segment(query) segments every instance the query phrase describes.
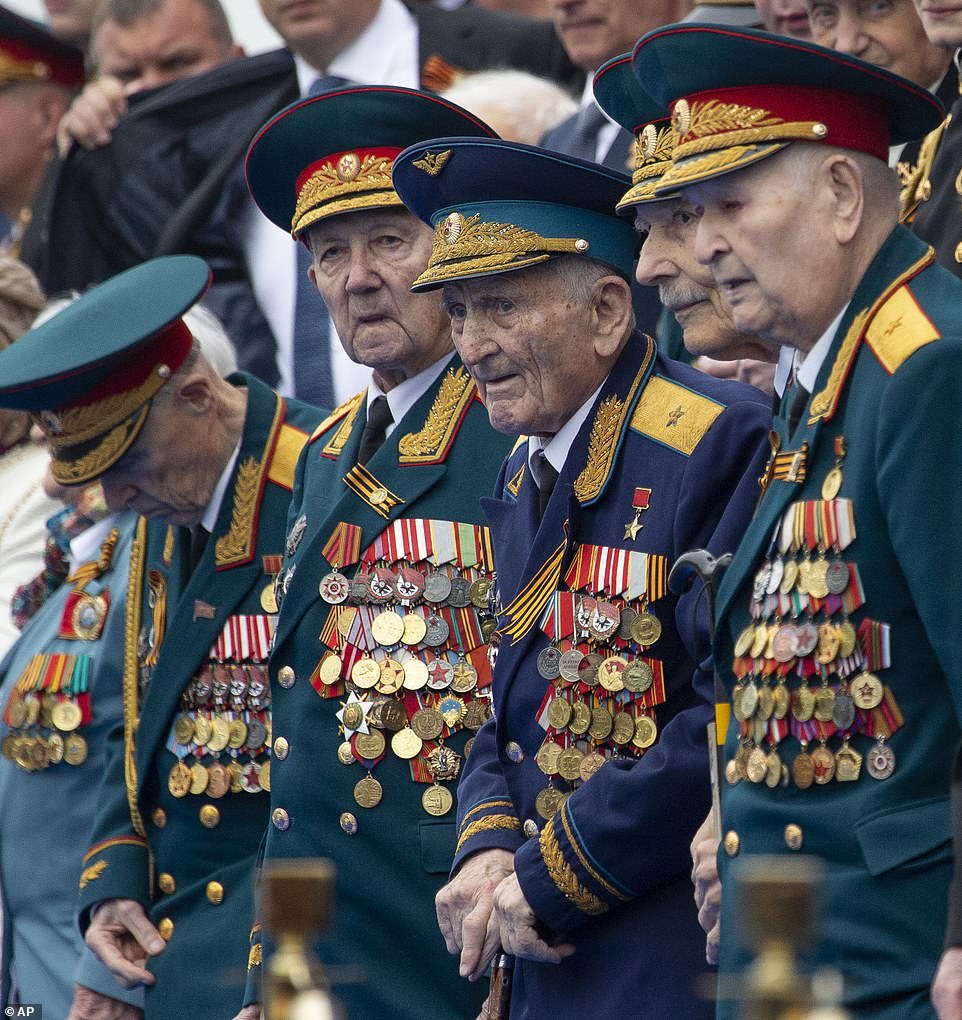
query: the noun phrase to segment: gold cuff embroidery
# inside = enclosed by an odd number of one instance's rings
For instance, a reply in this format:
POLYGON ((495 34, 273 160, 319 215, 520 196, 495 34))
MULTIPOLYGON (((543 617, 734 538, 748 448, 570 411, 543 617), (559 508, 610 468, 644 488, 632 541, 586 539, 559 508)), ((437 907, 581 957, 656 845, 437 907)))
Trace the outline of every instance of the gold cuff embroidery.
POLYGON ((539 840, 541 854, 550 876, 557 887, 569 901, 584 913, 590 916, 599 916, 609 909, 605 903, 580 885, 572 869, 565 860, 554 831, 553 823, 548 823, 542 830, 539 840))
POLYGON ((520 822, 516 817, 508 815, 489 815, 476 820, 465 827, 459 839, 455 852, 459 853, 465 843, 481 832, 503 830, 520 830, 520 822))

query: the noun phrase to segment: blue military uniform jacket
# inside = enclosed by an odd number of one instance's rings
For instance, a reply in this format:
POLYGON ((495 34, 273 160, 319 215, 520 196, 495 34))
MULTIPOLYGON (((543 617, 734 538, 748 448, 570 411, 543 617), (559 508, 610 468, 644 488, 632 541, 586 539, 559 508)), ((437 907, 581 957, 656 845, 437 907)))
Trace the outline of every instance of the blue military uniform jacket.
POLYGON ((479 734, 459 788, 459 839, 455 868, 476 851, 498 847, 513 851, 521 889, 543 926, 578 949, 559 966, 517 961, 511 1018, 596 1015, 706 1016, 710 1007, 700 1000, 694 984, 704 965, 704 943, 690 890, 688 845, 710 801, 706 726, 711 717, 712 683, 707 662, 706 613, 695 614, 694 596, 679 600, 667 593, 666 576, 677 555, 697 546, 721 554, 737 545, 755 504, 770 415, 768 403, 758 390, 715 380, 661 356, 650 339, 635 332, 604 385, 572 446, 542 520, 538 520, 538 490, 527 465, 528 443, 520 443, 500 474, 497 499, 484 501, 494 540, 500 604, 498 653, 493 682, 495 718, 479 734), (583 653, 598 658, 566 665, 583 653))
MULTIPOLYGON (((270 667, 274 714, 274 760, 266 859, 317 856, 331 858, 337 867, 335 920, 318 949, 349 1016, 448 1020, 477 1015, 482 991, 459 977, 456 959, 448 955, 434 917, 434 897, 449 870, 456 842, 452 793, 467 741, 490 713, 484 616, 490 573, 490 542, 481 522, 480 497, 490 490, 511 441, 492 430, 475 386, 454 356, 363 468, 355 463, 366 420, 366 394, 362 392, 319 427, 299 462, 282 585, 285 590, 270 667), (404 635, 389 630, 403 616, 404 635)), ((261 946, 255 931, 248 999, 259 1000, 261 946)))
MULTIPOLYGON (((716 660, 732 693, 734 718, 727 733, 720 873, 725 890, 737 860, 747 854, 813 854, 825 861, 816 960, 841 968, 846 980, 846 1004, 854 1016, 905 1020, 935 1016, 927 993, 941 949, 951 865, 948 789, 962 703, 962 619, 953 587, 962 528, 957 502, 962 480, 962 455, 958 442, 962 364, 962 287, 935 263, 932 250, 898 226, 880 250, 851 299, 794 435, 781 417, 776 420, 778 451, 770 466, 770 481, 748 533, 724 580, 719 600, 716 660)), ((733 971, 743 966, 737 901, 725 894, 722 912, 722 968, 733 971)), ((734 1016, 733 1006, 721 1006, 719 1016, 734 1016)))
MULTIPOLYGON (((86 949, 76 925, 76 890, 99 782, 106 761, 107 737, 122 715, 122 654, 127 574, 136 516, 128 513, 97 526, 105 541, 91 564, 75 564, 75 575, 46 601, 0 666, 4 762, 0 762, 0 870, 8 951, 4 963, 13 964, 21 1002, 42 1003, 52 1016, 68 1016, 76 981, 104 994, 137 1005, 143 1003, 142 991, 126 992, 86 949), (68 711, 54 709, 62 703, 77 707, 68 711)), ((9 1001, 9 973, 5 970, 3 1002, 9 1001)))
POLYGON ((292 400, 287 402, 255 378, 238 374, 229 381, 247 387, 248 406, 234 472, 204 554, 190 572, 190 533, 158 522, 140 521, 132 550, 124 667, 124 727, 105 777, 91 845, 85 857, 80 902, 84 928, 92 905, 111 896, 131 898, 143 904, 169 945, 149 963, 157 982, 147 990, 146 1016, 200 1016, 230 1020, 242 1003, 254 862, 268 814, 270 707, 265 665, 274 622, 273 579, 279 569, 296 458, 322 413, 292 400))

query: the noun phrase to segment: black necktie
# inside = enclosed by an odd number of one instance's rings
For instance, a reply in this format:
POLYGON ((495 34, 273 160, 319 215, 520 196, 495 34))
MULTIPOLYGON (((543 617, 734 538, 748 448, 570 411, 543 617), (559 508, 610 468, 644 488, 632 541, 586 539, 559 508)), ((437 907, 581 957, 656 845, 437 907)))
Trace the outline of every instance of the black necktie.
POLYGON ((788 432, 789 436, 793 435, 799 423, 802 414, 807 404, 810 394, 801 384, 797 384, 793 395, 789 404, 788 417, 788 432))
POLYGON ((568 148, 569 154, 590 161, 596 161, 597 154, 598 134, 601 129, 608 121, 598 106, 592 101, 580 111, 576 119, 568 148))
POLYGON ((198 525, 191 529, 190 542, 190 568, 192 572, 196 569, 197 565, 202 557, 210 536, 210 532, 202 525, 198 525))
POLYGON ((539 490, 539 514, 543 517, 558 479, 559 474, 547 459, 542 449, 538 449, 535 455, 538 467, 535 479, 539 490))
POLYGON ((361 438, 358 457, 358 463, 364 465, 385 441, 387 427, 393 423, 393 417, 386 396, 380 395, 372 402, 361 438))

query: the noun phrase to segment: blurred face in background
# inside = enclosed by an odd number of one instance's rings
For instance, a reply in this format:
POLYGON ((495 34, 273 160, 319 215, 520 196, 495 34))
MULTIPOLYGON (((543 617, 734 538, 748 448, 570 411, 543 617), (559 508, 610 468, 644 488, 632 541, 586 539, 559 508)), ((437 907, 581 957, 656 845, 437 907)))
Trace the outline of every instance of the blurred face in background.
POLYGON ((811 32, 805 0, 755 0, 755 6, 765 29, 770 32, 799 39, 812 39, 811 32))

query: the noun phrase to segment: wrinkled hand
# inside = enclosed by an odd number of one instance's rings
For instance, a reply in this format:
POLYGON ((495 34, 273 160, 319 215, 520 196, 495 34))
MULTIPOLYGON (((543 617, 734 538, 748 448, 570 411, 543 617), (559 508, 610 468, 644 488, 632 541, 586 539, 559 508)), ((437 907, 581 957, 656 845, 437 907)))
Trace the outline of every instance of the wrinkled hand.
POLYGON ((701 371, 716 378, 733 379, 752 385, 770 395, 774 394, 774 380, 775 364, 749 358, 737 359, 733 361, 722 361, 703 356, 693 359, 692 365, 701 371))
POLYGON ((498 945, 498 926, 494 916, 493 893, 506 876, 514 873, 513 854, 501 849, 489 849, 471 855, 451 881, 440 890, 436 897, 436 909, 439 926, 450 954, 461 954, 460 975, 473 982, 482 976, 498 945))
POLYGON ((692 878, 699 923, 707 935, 706 946, 706 961, 711 964, 717 964, 720 935, 720 921, 721 885, 717 869, 717 854, 719 842, 713 833, 712 815, 710 812, 692 840, 690 851, 693 863, 692 878))
POLYGON ((260 1003, 253 1003, 242 1008, 233 1020, 262 1020, 263 1015, 260 1003))
POLYGON ((154 977, 145 967, 147 957, 157 955, 164 950, 166 943, 157 930, 149 921, 142 905, 134 900, 117 898, 103 901, 96 911, 85 936, 86 943, 124 988, 154 983, 154 977))
POLYGON ((953 947, 946 950, 942 957, 931 988, 931 999, 937 1013, 938 1020, 962 1020, 962 947, 953 947))
POLYGON ((57 145, 61 157, 65 157, 72 144, 76 142, 86 149, 93 149, 109 144, 120 118, 127 110, 127 97, 133 89, 126 87, 120 80, 110 76, 104 76, 89 83, 74 101, 61 120, 57 132, 57 145))
POLYGON ((70 1013, 67 1020, 142 1020, 143 1016, 142 1010, 132 1005, 102 994, 77 983, 70 1013))
POLYGON ((544 940, 536 929, 537 919, 525 898, 516 875, 512 873, 501 882, 494 894, 494 907, 500 934, 500 942, 505 951, 515 956, 541 962, 560 963, 575 952, 575 946, 566 943, 550 944, 544 940))

